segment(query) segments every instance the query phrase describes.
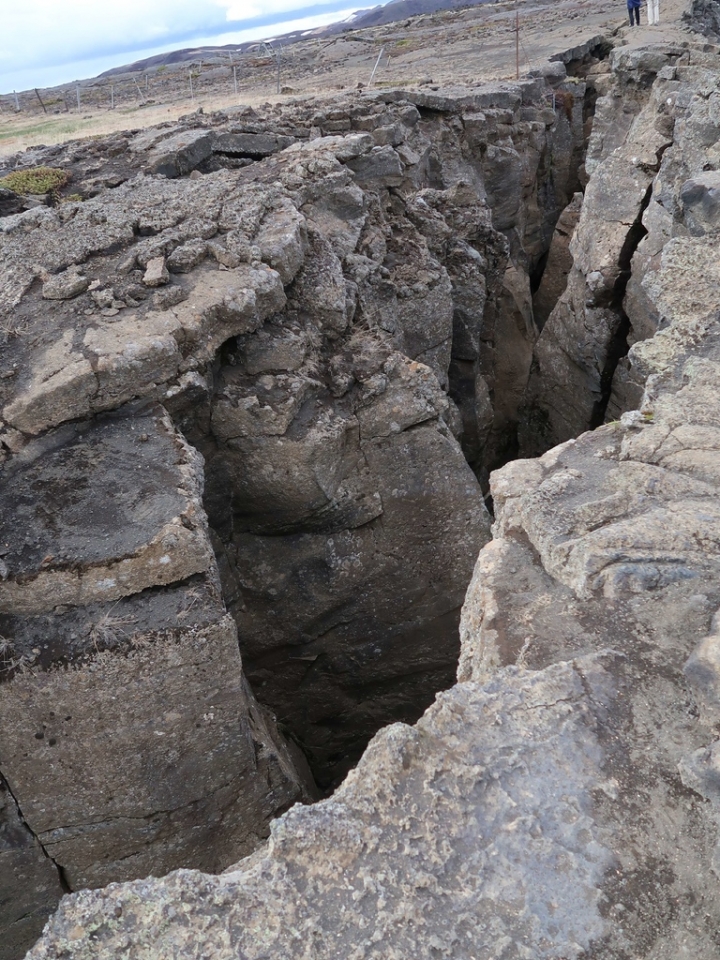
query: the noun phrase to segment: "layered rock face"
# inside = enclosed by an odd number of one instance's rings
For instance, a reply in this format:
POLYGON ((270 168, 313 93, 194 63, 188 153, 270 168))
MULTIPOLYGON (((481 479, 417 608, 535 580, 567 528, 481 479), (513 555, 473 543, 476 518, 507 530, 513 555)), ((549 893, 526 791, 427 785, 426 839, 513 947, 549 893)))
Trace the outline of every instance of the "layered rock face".
POLYGON ((593 84, 600 91, 585 166, 591 177, 584 195, 579 221, 568 247, 573 259, 565 290, 550 315, 535 348, 521 431, 521 451, 526 455, 538 453, 639 404, 647 371, 635 377, 634 345, 653 335, 662 321, 652 288, 652 279, 667 243, 676 235, 706 235, 715 222, 715 56, 679 45, 657 45, 641 51, 615 50, 611 56, 612 74, 596 77, 593 84))
POLYGON ((582 149, 584 85, 557 63, 533 80, 472 90, 374 95, 292 105, 263 117, 251 111, 191 118, 181 126, 28 152, 17 165, 53 164, 70 170, 86 201, 38 206, 0 220, 2 302, 0 640, 0 862, 17 875, 1 902, 3 959, 21 956, 64 891, 164 873, 180 866, 218 872, 253 850, 268 832, 268 821, 294 802, 318 796, 312 774, 323 789, 343 776, 381 725, 414 720, 455 675, 461 601, 491 524, 477 477, 510 451, 535 338, 530 277, 548 252, 556 221, 575 191, 582 149))
POLYGON ((243 675, 236 628, 223 603, 201 499, 202 471, 200 456, 183 440, 160 405, 126 406, 120 414, 62 426, 34 440, 4 465, 1 502, 4 580, 0 585, 3 677, 0 688, 1 766, 5 794, 2 861, 8 887, 3 892, 3 954, 20 956, 56 902, 59 890, 99 885, 196 862, 213 871, 226 865, 229 852, 250 853, 267 831, 268 820, 296 800, 314 795, 309 776, 305 783, 272 719, 256 702, 243 675))
POLYGON ((273 824, 269 845, 218 878, 183 869, 162 880, 141 880, 67 898, 30 955, 33 960, 192 957, 405 958, 409 956, 539 958, 583 957, 710 960, 717 956, 720 907, 718 871, 719 567, 720 518, 717 506, 720 437, 714 152, 720 129, 713 119, 720 64, 713 52, 692 48, 617 52, 598 114, 607 119, 622 105, 615 93, 626 84, 638 94, 624 131, 596 128, 585 204, 571 248, 574 259, 566 293, 547 321, 535 357, 554 378, 553 396, 574 377, 585 386, 570 409, 535 392, 548 436, 594 417, 605 390, 619 419, 556 447, 537 460, 517 460, 493 475, 494 539, 481 550, 463 610, 458 684, 442 694, 414 727, 396 723, 380 732, 333 798, 310 807, 296 806, 273 824), (621 320, 634 341, 624 364, 613 374, 607 360, 621 320), (604 194, 607 214, 591 236, 588 210, 604 194), (588 339, 572 340, 582 316, 588 339), (614 170, 618 178, 613 198, 606 192, 614 170))

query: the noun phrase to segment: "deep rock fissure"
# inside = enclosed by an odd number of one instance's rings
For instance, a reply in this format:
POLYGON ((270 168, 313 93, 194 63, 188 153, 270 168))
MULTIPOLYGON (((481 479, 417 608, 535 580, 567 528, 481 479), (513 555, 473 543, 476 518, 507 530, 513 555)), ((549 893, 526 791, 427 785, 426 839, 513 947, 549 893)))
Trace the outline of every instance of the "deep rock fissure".
MULTIPOLYGON (((123 864, 129 882, 65 900, 32 957, 114 958, 131 948, 140 956, 292 956, 303 951, 318 958, 446 955, 594 957, 715 957, 720 926, 718 744, 720 694, 718 453, 720 441, 717 293, 718 176, 709 163, 707 100, 720 109, 717 50, 693 49, 690 70, 682 46, 617 49, 592 136, 591 174, 573 242, 567 284, 533 343, 534 411, 546 418, 548 437, 568 440, 541 458, 510 462, 492 477, 497 510, 493 541, 481 549, 463 608, 459 681, 412 727, 396 724, 381 731, 335 796, 316 806, 295 805, 273 828, 270 843, 220 877, 208 876, 207 846, 239 841, 222 833, 224 808, 201 809, 189 832, 211 825, 197 848, 163 860, 202 867, 147 879, 164 850, 152 844, 153 863, 123 864), (616 369, 611 422, 582 435, 602 394, 622 310, 631 326, 629 354, 616 369), (659 141, 674 143, 653 177, 659 141), (628 406, 629 386, 643 392, 635 407, 628 406), (652 201, 641 211, 650 179, 655 181, 652 201), (640 217, 649 233, 638 240, 640 217)), ((316 363, 302 391, 281 391, 301 368, 262 370, 268 351, 296 363, 303 283, 286 282, 297 318, 242 333, 208 390, 192 379, 172 412, 205 447, 209 515, 221 518, 214 537, 226 601, 234 610, 242 645, 265 640, 270 677, 253 676, 258 690, 284 662, 278 643, 324 584, 328 594, 298 642, 285 645, 309 672, 319 663, 347 700, 298 719, 317 735, 316 763, 334 759, 333 740, 320 735, 340 718, 357 718, 361 680, 397 682, 382 649, 363 648, 359 629, 336 658, 323 641, 355 623, 348 600, 377 586, 359 579, 356 558, 372 542, 378 566, 397 556, 403 564, 381 568, 406 616, 427 600, 427 582, 408 579, 414 537, 427 542, 428 504, 444 503, 446 489, 434 475, 435 492, 399 515, 406 542, 382 539, 406 493, 421 488, 422 468, 457 448, 437 384, 446 367, 434 357, 386 356, 356 379, 344 353, 343 328, 326 363, 316 363), (310 485, 303 513, 281 496, 302 486, 301 457, 284 474, 275 448, 308 453, 314 469, 332 442, 351 468, 335 486, 326 469, 320 494, 310 485), (347 478, 372 469, 383 453, 381 475, 400 460, 404 469, 362 503, 362 525, 345 522, 357 488, 340 487, 347 478), (293 514, 312 517, 313 531, 278 535, 293 514), (242 424, 257 415, 268 429, 262 442, 242 424), (243 471, 254 453, 260 478, 254 488, 243 471), (441 411, 428 420, 422 397, 441 411), (250 629, 267 619, 266 634, 250 629), (302 423, 282 430, 288 416, 302 423)), ((189 629, 181 646, 161 645, 136 666, 138 652, 92 659, 88 669, 15 677, 24 710, 39 710, 37 693, 112 694, 100 702, 118 731, 133 711, 163 745, 152 757, 162 776, 131 781, 163 789, 180 765, 165 758, 179 744, 195 750, 175 793, 216 746, 245 743, 255 768, 221 757, 221 767, 247 771, 246 787, 279 768, 281 740, 251 732, 263 717, 250 698, 241 707, 226 679, 240 676, 236 631, 219 603, 224 656, 206 660, 221 644, 189 629), (119 669, 128 689, 149 679, 145 695, 113 709, 119 669), (184 729, 180 703, 192 703, 201 732, 184 729), (153 698, 172 673, 181 678, 158 703, 153 698)), ((198 459, 158 409, 154 415, 127 412, 101 440, 139 458, 144 445, 176 444, 166 488, 183 486, 183 496, 156 519, 170 561, 183 518, 204 523, 198 459)), ((514 237, 512 268, 502 270, 503 309, 494 313, 492 347, 504 343, 496 331, 527 330, 522 309, 529 275, 514 237)), ((416 296, 398 296, 382 320, 419 311, 445 278, 428 256, 420 265, 430 279, 416 296)), ((400 228, 379 216, 361 242, 386 264, 381 227, 400 228)), ((284 780, 268 778, 260 797, 267 817, 287 805, 272 797, 284 780)), ((380 295, 397 295, 400 280, 386 265, 380 295)), ((217 587, 217 567, 206 552, 202 581, 217 587)), ((333 289, 318 292, 306 295, 327 312, 333 289)), ((501 425, 488 425, 488 437, 511 425, 515 394, 501 425)), ((375 300, 355 272, 362 311, 375 300)), ((497 164, 511 170, 515 158, 495 144, 497 164)), ((470 477, 466 463, 456 459, 443 472, 470 477)), ((92 739, 97 716, 90 708, 82 742, 92 739)), ((15 764, 35 747, 18 737, 15 764)), ((437 164, 448 172, 459 160, 449 152, 437 164)), ((311 703, 321 688, 308 684, 300 691, 311 703)), ((447 282, 432 309, 448 304, 447 282)), ((122 766, 133 764, 126 736, 122 766)), ((508 397, 492 382, 497 406, 508 397)), ((335 263, 324 248, 325 277, 335 263)), ((408 668, 413 643, 400 650, 408 668)), ((420 630, 437 609, 425 608, 420 630)), ((497 217, 514 212, 497 202, 497 217)), ((87 848, 74 850, 76 869, 87 848)))
POLYGON ((18 269, 11 282, 23 285, 14 317, 28 336, 13 338, 7 355, 22 373, 1 381, 8 475, 24 496, 1 501, 3 516, 25 518, 8 526, 2 631, 15 637, 31 669, 7 673, 0 700, 8 730, 7 768, 35 805, 24 809, 37 833, 48 836, 74 890, 181 866, 217 872, 257 848, 278 812, 316 797, 307 762, 322 792, 330 792, 354 765, 375 733, 395 720, 412 724, 457 676, 460 612, 477 554, 489 538, 487 473, 518 454, 517 427, 539 332, 533 299, 544 291, 548 311, 560 296, 566 269, 551 250, 571 234, 587 132, 586 87, 557 63, 535 78, 463 94, 397 91, 347 99, 339 120, 334 105, 309 106, 302 121, 321 136, 298 141, 238 170, 214 170, 208 130, 168 130, 169 147, 138 136, 152 171, 80 205, 58 207, 56 229, 37 239, 48 212, 28 213, 28 235, 1 234, 18 269), (75 771, 89 766, 114 786, 102 792, 75 771), (52 263, 42 276, 31 275, 26 264, 52 263), (189 151, 204 139, 204 161, 189 151), (22 741, 28 725, 43 738, 22 741), (113 756, 97 745, 112 736, 113 756), (133 691, 126 709, 118 690, 133 691))
MULTIPOLYGON (((258 634, 272 632, 278 604, 274 587, 253 588, 245 564, 256 565, 259 550, 279 554, 313 549, 310 539, 346 534, 325 519, 285 521, 269 514, 257 521, 257 506, 235 493, 227 497, 228 477, 238 471, 237 438, 220 441, 178 416, 176 421, 210 464, 205 500, 223 580, 223 596, 238 625, 244 668, 255 694, 276 716, 282 731, 301 747, 322 790, 332 790, 362 753, 369 739, 379 728, 395 720, 414 723, 439 691, 454 683, 459 647, 457 630, 460 603, 442 611, 432 645, 424 654, 414 641, 407 649, 409 662, 384 675, 387 650, 394 659, 407 642, 399 638, 429 631, 412 625, 413 616, 392 626, 374 620, 372 597, 358 614, 356 597, 334 596, 328 585, 324 612, 304 623, 305 607, 312 608, 323 561, 316 555, 310 566, 291 574, 299 601, 292 614, 303 624, 290 630, 281 626, 290 642, 258 642, 258 634), (340 646, 350 640, 346 653, 329 652, 340 637, 340 646), (357 702, 372 706, 358 710, 357 702)), ((427 232, 430 248, 450 270, 455 310, 447 391, 464 421, 458 428, 465 458, 481 482, 485 504, 492 509, 486 481, 489 471, 518 456, 517 411, 524 384, 523 373, 515 374, 510 418, 486 425, 483 438, 478 434, 476 383, 483 370, 492 380, 495 359, 483 350, 482 341, 468 341, 466 311, 478 308, 472 290, 465 292, 459 275, 453 279, 454 257, 466 257, 461 244, 444 241, 442 249, 427 232)), ((524 307, 508 306, 513 297, 532 297, 543 281, 554 231, 562 212, 554 196, 555 188, 547 191, 540 245, 529 255, 520 247, 516 228, 498 231, 494 224, 479 224, 473 241, 495 259, 484 270, 485 289, 480 307, 484 325, 506 324, 514 309, 531 347, 537 335, 531 320, 520 320, 524 307), (508 274, 523 262, 527 275, 527 293, 506 288, 508 274)), ((556 115, 581 124, 582 132, 569 148, 567 175, 563 188, 568 199, 578 190, 594 99, 585 86, 583 97, 557 96, 556 115)), ((222 399, 236 370, 243 368, 250 338, 225 343, 215 368, 215 396, 222 399)), ((316 405, 331 403, 334 386, 329 382, 315 400, 303 403, 286 436, 304 437, 303 417, 311 425, 316 405)), ((390 186, 388 211, 422 224, 406 196, 390 186)), ((383 523, 383 513, 352 525, 353 536, 373 536, 383 523)), ((539 156, 537 183, 555 177, 548 147, 539 156)), ((487 395, 496 411, 504 406, 505 383, 496 380, 487 395)), ((427 432, 429 419, 401 427, 394 435, 407 438, 427 432)), ((446 186, 431 171, 442 169, 442 151, 428 169, 429 190, 446 186)), ((443 112, 419 106, 420 122, 439 123, 443 112)), ((282 561, 275 561, 275 577, 283 581, 282 561)), ((599 60, 593 56, 575 74, 581 74, 599 60)), ((394 264, 389 245, 385 264, 394 264)))
POLYGON ((618 315, 618 323, 609 343, 606 360, 600 379, 601 395, 593 410, 589 425, 590 430, 600 426, 605 420, 612 393, 613 378, 620 360, 627 356, 630 346, 628 339, 631 329, 631 323, 623 307, 626 290, 632 271, 632 259, 639 245, 648 232, 643 223, 643 217, 649 205, 652 194, 652 184, 650 184, 645 193, 636 219, 630 228, 618 258, 619 274, 614 285, 609 307, 618 315))
MULTIPOLYGON (((306 653, 306 646, 320 642, 334 631, 353 624, 352 618, 331 617, 331 622, 304 634, 299 645, 279 648, 269 655, 254 653, 251 642, 243 642, 242 616, 237 616, 245 672, 258 699, 272 710, 284 735, 294 741, 308 758, 317 783, 326 793, 335 788, 347 771, 359 758, 373 734, 381 727, 397 719, 412 724, 419 718, 437 693, 454 684, 459 648, 456 626, 449 624, 442 643, 448 662, 443 668, 437 667, 430 676, 422 667, 403 669, 400 678, 392 677, 385 679, 372 673, 357 689, 365 689, 367 699, 379 704, 388 695, 393 699, 398 698, 398 688, 407 688, 408 693, 400 695, 404 705, 388 708, 388 713, 380 712, 370 724, 347 723, 341 714, 325 716, 308 724, 303 717, 298 724, 297 706, 287 708, 281 692, 270 699, 263 695, 268 673, 274 673, 273 682, 282 690, 284 677, 278 677, 277 664, 285 660, 285 669, 289 674, 293 669, 292 664, 307 664, 309 669, 320 673, 328 654, 306 653), (332 745, 319 747, 311 732, 319 725, 332 745), (412 689, 419 680, 422 692, 412 689), (335 743, 342 746, 340 750, 334 748, 335 743), (318 762, 318 749, 323 759, 318 762)), ((218 538, 218 557, 223 568, 224 543, 231 543, 237 531, 233 519, 218 519, 215 506, 205 500, 212 527, 218 538)), ((270 539, 283 543, 290 535, 301 539, 308 531, 294 532, 280 528, 262 532, 270 539)), ((234 342, 228 341, 220 351, 224 362, 233 365, 234 342)), ((238 602, 233 596, 233 590, 225 588, 224 597, 230 610, 235 611, 238 602)), ((511 452, 493 464, 493 468, 517 456, 517 445, 511 440, 511 452)), ((207 456, 207 442, 189 432, 189 436, 207 456)), ((425 429, 421 421, 400 431, 405 435, 425 429)), ((457 384, 451 375, 448 393, 454 400, 457 396, 457 384)), ((222 447, 212 459, 223 469, 222 447)), ((373 527, 371 519, 354 527, 356 531, 373 527)), ((465 447, 465 454, 470 466, 477 468, 471 453, 465 447)), ((453 622, 459 614, 458 607, 447 612, 453 622)), ((542 279, 544 264, 536 271, 538 287, 542 279)), ((486 506, 492 511, 492 499, 485 493, 486 506)), ((487 476, 488 469, 483 463, 478 472, 487 476)), ((321 699, 324 685, 321 680, 319 687, 321 699)))

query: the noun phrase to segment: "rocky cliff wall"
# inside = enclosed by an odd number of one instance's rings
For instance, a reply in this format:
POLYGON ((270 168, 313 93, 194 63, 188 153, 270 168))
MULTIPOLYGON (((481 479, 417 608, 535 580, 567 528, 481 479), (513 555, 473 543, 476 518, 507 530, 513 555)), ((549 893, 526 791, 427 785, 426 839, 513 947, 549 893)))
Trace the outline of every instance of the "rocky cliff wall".
MULTIPOLYGON (((511 455, 535 339, 531 286, 547 255, 557 219, 577 188, 584 145, 584 84, 558 63, 523 83, 449 91, 400 91, 294 104, 275 111, 194 116, 177 126, 27 152, 15 161, 19 170, 48 162, 72 173, 71 197, 47 205, 15 196, 9 209, 27 208, 0 221, 2 338, 1 410, 0 767, 4 800, 0 856, 18 874, 1 897, 3 959, 20 956, 64 891, 165 873, 179 866, 218 872, 254 849, 268 833, 270 818, 318 793, 341 779, 379 728, 395 720, 413 722, 455 676, 461 603, 491 522, 482 497, 489 467, 511 455)), ((595 61, 592 43, 578 56, 595 61)))
POLYGON ((714 54, 680 44, 655 45, 641 52, 617 48, 610 57, 612 73, 595 79, 595 87, 604 95, 598 100, 586 158, 586 170, 591 175, 568 251, 572 258, 565 289, 549 317, 536 344, 521 428, 521 451, 531 456, 639 405, 647 371, 637 372, 644 347, 634 347, 653 335, 663 323, 652 283, 666 245, 673 237, 711 233, 715 219, 715 73, 714 54))
POLYGON ((186 869, 161 880, 142 880, 67 897, 31 956, 34 960, 132 957, 383 957, 625 958, 709 960, 717 956, 720 913, 718 862, 718 543, 717 497, 720 432, 714 152, 720 133, 713 112, 720 66, 716 50, 691 46, 617 53, 597 113, 607 121, 595 129, 585 202, 574 239, 568 289, 544 327, 534 358, 555 379, 545 393, 538 377, 529 400, 546 434, 588 425, 610 399, 619 418, 556 447, 538 459, 512 462, 491 477, 495 511, 492 541, 481 550, 463 610, 458 684, 442 694, 415 726, 394 724, 381 731, 333 797, 311 807, 296 806, 273 824, 269 845, 218 878, 186 869), (633 342, 623 365, 609 361, 613 349, 620 335, 633 342), (623 89, 630 91, 629 117, 611 128, 612 114, 623 117, 623 89))

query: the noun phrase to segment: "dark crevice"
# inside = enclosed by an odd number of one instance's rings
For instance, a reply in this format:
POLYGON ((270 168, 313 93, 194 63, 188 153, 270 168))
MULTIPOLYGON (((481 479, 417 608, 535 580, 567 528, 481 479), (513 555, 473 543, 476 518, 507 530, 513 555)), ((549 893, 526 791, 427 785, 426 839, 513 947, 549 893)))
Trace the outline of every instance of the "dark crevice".
POLYGON ((548 248, 540 257, 535 265, 529 271, 531 293, 534 295, 539 289, 548 261, 550 247, 548 243, 548 248))
POLYGON ((52 865, 57 873, 60 886, 64 893, 71 893, 72 889, 69 884, 64 870, 48 852, 36 833, 32 829, 23 815, 22 810, 15 794, 7 778, 0 771, 0 787, 4 787, 12 801, 16 809, 18 818, 24 827, 41 849, 45 857, 52 865))
MULTIPOLYGON (((568 76, 580 78, 586 78, 590 68, 598 62, 606 60, 612 51, 614 45, 611 40, 604 38, 598 38, 597 42, 581 57, 576 57, 565 61, 565 65, 568 76)), ((564 59, 561 57, 556 56, 549 58, 552 60, 564 59)))
POLYGON ((608 346, 606 363, 600 377, 600 397, 594 404, 589 424, 589 429, 595 429, 603 424, 611 395, 613 379, 618 364, 627 354, 629 349, 628 336, 631 327, 629 319, 622 308, 620 308, 618 326, 608 346))
MULTIPOLYGON (((449 377, 449 395, 458 408, 463 425, 460 441, 466 460, 474 472, 489 503, 489 474, 521 455, 520 424, 523 417, 533 417, 533 411, 518 409, 516 418, 495 415, 492 424, 480 430, 476 419, 477 409, 476 379, 479 374, 485 378, 493 411, 500 409, 506 387, 496 376, 494 368, 497 342, 481 357, 479 352, 468 351, 462 337, 462 324, 456 323, 449 377)), ((590 72, 611 53, 612 43, 602 39, 582 56, 565 63, 568 76, 586 80, 582 106, 582 136, 574 136, 567 178, 563 185, 564 201, 560 207, 553 174, 554 156, 547 148, 540 158, 537 174, 538 201, 545 210, 554 212, 542 224, 542 249, 529 257, 513 232, 505 234, 509 252, 508 265, 525 266, 533 305, 549 264, 551 248, 561 217, 577 193, 582 193, 587 179, 584 167, 598 93, 590 72)), ((492 339, 495 329, 508 322, 500 300, 501 290, 494 299, 489 290, 483 321, 483 337, 492 339)), ((622 322, 617 344, 611 346, 602 403, 603 410, 607 405, 614 369, 626 349, 627 328, 622 322)), ((573 127, 574 92, 558 89, 552 95, 557 115, 573 127)), ((621 306, 629 271, 629 260, 641 237, 633 237, 621 255, 628 271, 614 298, 621 306)), ((535 431, 529 419, 525 426, 539 437, 547 435, 547 425, 539 422, 535 431)), ((547 314, 534 318, 538 334, 542 331, 547 314)), ((540 441, 535 452, 539 454, 547 445, 540 441)))
MULTIPOLYGON (((333 502, 326 513, 318 505, 286 519, 282 489, 279 503, 243 479, 244 467, 232 445, 214 436, 211 420, 178 410, 173 419, 206 460, 205 505, 220 566, 226 603, 236 620, 246 675, 258 700, 276 714, 285 732, 303 749, 321 789, 331 791, 360 757, 371 735, 392 720, 415 722, 429 703, 428 692, 453 684, 458 651, 458 609, 402 623, 382 609, 385 588, 374 582, 372 602, 368 604, 367 585, 360 580, 357 595, 335 590, 329 563, 313 547, 312 538, 368 535, 383 527, 383 515, 349 523, 333 502), (277 583, 252 568, 261 563, 277 573, 277 583), (291 622, 286 616, 290 597, 296 605, 291 622)), ((462 449, 481 486, 486 505, 493 511, 487 483, 489 470, 517 457, 519 450, 511 415, 515 396, 496 370, 498 338, 507 337, 506 354, 517 337, 532 349, 532 324, 512 302, 515 293, 505 285, 508 265, 526 273, 531 295, 538 290, 547 266, 550 247, 561 212, 580 188, 589 126, 579 130, 579 105, 570 91, 558 91, 557 119, 562 136, 548 145, 537 167, 537 201, 542 213, 528 253, 517 230, 488 224, 470 235, 468 241, 486 261, 483 276, 486 299, 473 301, 472 262, 454 261, 446 249, 432 250, 449 270, 455 306, 448 393, 460 412, 462 449), (555 168, 559 151, 569 150, 558 175, 555 168), (485 379, 482 398, 477 387, 480 376, 485 379)), ((230 340, 217 351, 213 392, 221 392, 222 370, 242 364, 243 341, 230 340)), ((423 185, 439 191, 447 188, 436 144, 427 156, 423 185)), ((567 64, 569 76, 583 76, 609 52, 610 46, 594 49, 578 63, 567 64)), ((199 169, 253 162, 256 157, 216 151, 199 169)), ((590 120, 596 96, 593 90, 582 102, 582 122, 590 120)), ((428 426, 423 421, 397 432, 412 438, 428 426)), ((641 232, 622 253, 628 269, 641 232)), ((419 106, 421 120, 437 121, 441 113, 419 106)), ((622 329, 612 368, 620 357, 628 330, 622 329)), ((613 295, 621 306, 627 276, 613 295)), ((305 403, 312 414, 318 397, 305 403)), ((477 158, 481 158, 486 145, 477 145, 477 158)))
POLYGON ((632 259, 640 243, 648 232, 642 222, 644 214, 650 202, 653 187, 651 183, 647 188, 637 216, 629 230, 619 254, 618 263, 620 271, 614 284, 610 301, 610 308, 616 313, 618 320, 616 328, 608 346, 605 364, 601 373, 600 386, 600 397, 594 405, 589 425, 589 429, 595 429, 604 422, 611 395, 614 375, 619 362, 629 351, 628 337, 631 327, 630 321, 623 307, 626 289, 631 276, 632 259))
POLYGON ((69 883, 65 869, 58 864, 47 852, 47 851, 43 846, 43 851, 45 855, 55 867, 57 871, 61 887, 64 893, 72 893, 73 891, 69 883))
POLYGON ((213 150, 213 156, 222 160, 242 160, 252 162, 258 161, 264 159, 267 154, 259 153, 249 153, 247 152, 241 153, 230 151, 213 150))

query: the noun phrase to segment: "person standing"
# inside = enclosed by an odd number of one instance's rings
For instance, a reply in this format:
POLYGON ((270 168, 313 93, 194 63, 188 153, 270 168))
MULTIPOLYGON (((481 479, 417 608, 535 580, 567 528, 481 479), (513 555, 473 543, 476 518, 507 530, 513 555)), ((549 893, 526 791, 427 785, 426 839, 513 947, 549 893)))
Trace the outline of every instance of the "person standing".
POLYGON ((659 0, 647 0, 647 7, 648 25, 655 25, 659 24, 659 0))
MULTIPOLYGON (((640 26, 640 10, 641 0, 627 0, 627 5, 630 23, 630 26, 636 25, 640 26)), ((655 1, 659 3, 659 0, 655 1)))

